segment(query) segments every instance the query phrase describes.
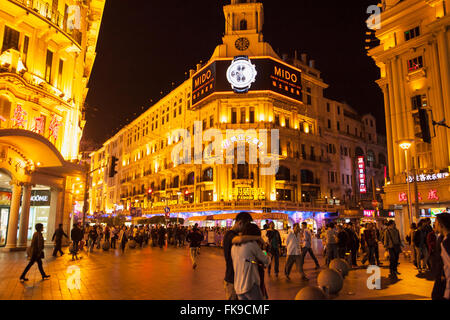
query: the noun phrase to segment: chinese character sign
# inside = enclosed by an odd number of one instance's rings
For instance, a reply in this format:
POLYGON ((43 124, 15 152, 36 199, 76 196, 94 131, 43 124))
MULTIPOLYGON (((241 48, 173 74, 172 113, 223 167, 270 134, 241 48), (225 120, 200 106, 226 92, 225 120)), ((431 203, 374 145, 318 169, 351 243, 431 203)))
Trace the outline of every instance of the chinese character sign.
POLYGON ((25 128, 27 120, 26 121, 27 113, 22 107, 20 104, 17 104, 17 105, 14 111, 13 122, 14 120, 14 126, 18 128, 25 128))
POLYGON ((34 120, 34 125, 32 131, 38 133, 38 134, 42 134, 44 133, 45 123, 44 117, 40 116, 42 117, 35 117, 34 120))
POLYGON ((55 142, 56 142, 58 137, 59 127, 61 126, 61 122, 56 115, 52 115, 52 117, 49 128, 50 136, 51 137, 53 137, 55 142))
POLYGON ((437 195, 437 190, 433 189, 432 189, 430 190, 429 191, 428 196, 428 200, 439 200, 438 193, 437 195))
POLYGON ((358 177, 360 188, 360 193, 366 193, 367 191, 365 180, 365 166, 364 157, 358 157, 358 177))
POLYGON ((407 196, 406 192, 402 192, 400 193, 399 194, 399 202, 406 202, 407 200, 407 196))

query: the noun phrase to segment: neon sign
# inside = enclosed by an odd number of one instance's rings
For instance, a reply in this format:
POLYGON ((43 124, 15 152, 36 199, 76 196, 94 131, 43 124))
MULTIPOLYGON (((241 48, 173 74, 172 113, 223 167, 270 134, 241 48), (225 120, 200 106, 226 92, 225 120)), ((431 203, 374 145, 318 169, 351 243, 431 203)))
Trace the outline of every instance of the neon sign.
POLYGON ((358 173, 360 188, 360 193, 366 193, 367 191, 365 180, 365 166, 364 157, 358 157, 358 173))

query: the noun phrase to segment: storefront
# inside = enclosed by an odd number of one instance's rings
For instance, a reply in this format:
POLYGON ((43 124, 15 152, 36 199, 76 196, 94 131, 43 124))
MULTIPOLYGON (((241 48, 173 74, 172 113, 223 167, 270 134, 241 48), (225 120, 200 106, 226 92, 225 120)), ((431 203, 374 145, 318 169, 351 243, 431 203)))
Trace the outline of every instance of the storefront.
POLYGON ((50 205, 51 193, 49 188, 45 189, 31 190, 30 207, 29 219, 28 234, 28 240, 31 240, 34 232, 34 226, 38 223, 42 223, 44 227, 43 231, 43 235, 44 239, 48 239, 53 236, 47 233, 48 229, 48 225, 50 212, 50 205))
MULTIPOLYGON (((11 198, 12 194, 10 190, 4 189, 2 188, 0 191, 0 246, 4 246, 6 244, 7 228, 9 216, 10 207, 11 203, 11 198)), ((2 183, 0 182, 0 184, 4 184, 2 183)))

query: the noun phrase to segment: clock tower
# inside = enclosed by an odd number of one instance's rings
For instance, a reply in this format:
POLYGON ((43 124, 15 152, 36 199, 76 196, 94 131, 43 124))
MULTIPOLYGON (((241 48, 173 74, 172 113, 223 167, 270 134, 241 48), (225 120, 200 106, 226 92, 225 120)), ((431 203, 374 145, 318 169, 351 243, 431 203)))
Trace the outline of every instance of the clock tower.
POLYGON ((232 57, 240 55, 255 56, 271 56, 279 58, 269 44, 263 41, 263 36, 262 31, 264 20, 263 4, 255 0, 231 0, 231 4, 224 6, 225 26, 225 31, 223 39, 223 44, 218 46, 215 51, 212 58, 219 57, 232 57))

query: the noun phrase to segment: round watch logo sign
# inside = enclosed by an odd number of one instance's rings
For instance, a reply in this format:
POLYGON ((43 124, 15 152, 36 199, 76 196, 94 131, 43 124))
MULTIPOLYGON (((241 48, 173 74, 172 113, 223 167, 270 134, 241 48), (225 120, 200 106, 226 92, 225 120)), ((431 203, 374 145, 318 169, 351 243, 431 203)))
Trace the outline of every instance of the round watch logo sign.
POLYGON ((234 59, 228 69, 226 74, 228 82, 230 83, 234 92, 239 93, 246 93, 250 88, 252 83, 255 82, 257 73, 256 68, 246 56, 241 56, 234 59))

